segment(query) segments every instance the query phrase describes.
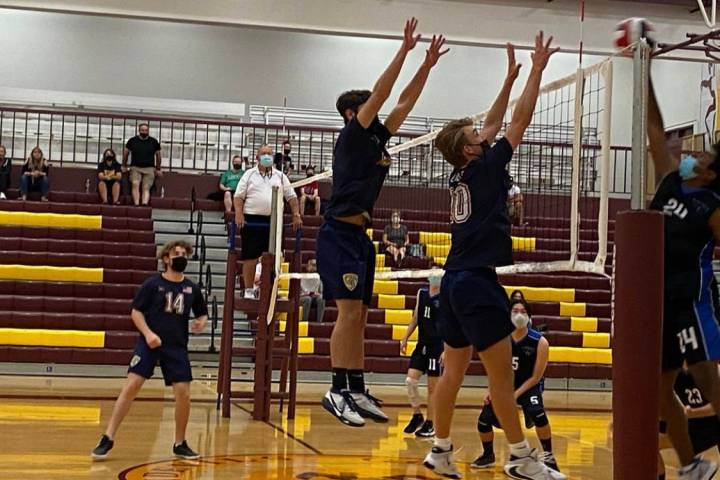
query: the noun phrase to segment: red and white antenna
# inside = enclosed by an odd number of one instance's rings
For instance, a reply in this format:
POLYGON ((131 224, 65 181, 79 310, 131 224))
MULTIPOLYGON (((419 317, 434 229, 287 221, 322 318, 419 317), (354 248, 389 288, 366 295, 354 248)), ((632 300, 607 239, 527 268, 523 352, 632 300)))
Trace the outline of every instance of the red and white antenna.
MULTIPOLYGON (((584 29, 585 7, 585 0, 580 0, 580 31, 579 54, 579 66, 582 67, 583 61, 583 51, 584 29)), ((700 1, 702 0, 697 0, 700 1)))

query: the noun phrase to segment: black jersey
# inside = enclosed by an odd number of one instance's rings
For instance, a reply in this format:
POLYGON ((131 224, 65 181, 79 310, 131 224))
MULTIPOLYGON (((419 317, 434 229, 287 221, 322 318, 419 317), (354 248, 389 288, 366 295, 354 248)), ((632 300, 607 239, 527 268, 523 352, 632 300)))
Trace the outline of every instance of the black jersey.
POLYGON ((710 403, 705 399, 695 383, 693 377, 687 370, 683 368, 680 371, 674 385, 675 392, 683 405, 692 408, 700 408, 710 403))
MULTIPOLYGON (((543 334, 529 327, 528 333, 524 338, 517 342, 513 338, 512 345, 512 364, 515 375, 514 380, 515 389, 519 388, 525 382, 532 377, 536 362, 538 346, 543 334)), ((543 381, 538 382, 542 385, 543 381)))
POLYGON ((385 147, 391 135, 385 126, 376 118, 366 130, 355 117, 353 117, 340 132, 334 150, 332 192, 327 208, 325 218, 340 217, 362 214, 370 222, 373 209, 390 166, 390 158, 385 147))
POLYGON ((664 236, 665 242, 664 258, 665 284, 665 298, 684 299, 699 299, 703 290, 709 288, 713 279, 712 262, 715 245, 713 233, 708 224, 709 219, 720 205, 720 196, 708 189, 687 188, 683 186, 680 174, 676 171, 667 175, 660 184, 650 207, 665 214, 664 236))
POLYGON ((418 315, 417 323, 418 327, 418 343, 427 346, 431 345, 442 344, 442 338, 439 330, 440 312, 440 296, 438 295, 431 297, 427 288, 422 288, 419 292, 419 301, 417 309, 418 315))
POLYGON ((198 285, 186 278, 179 282, 168 281, 160 273, 147 279, 143 284, 134 299, 132 307, 144 314, 146 322, 151 330, 161 338, 164 346, 168 344, 177 345, 187 345, 188 337, 188 325, 191 309, 196 318, 208 314, 206 302, 198 285))
POLYGON ((451 248, 444 266, 444 270, 475 270, 479 268, 502 266, 512 264, 512 242, 510 234, 510 223, 507 212, 508 176, 506 168, 513 155, 513 149, 508 140, 503 137, 491 147, 484 148, 484 154, 471 161, 463 168, 454 170, 450 177, 449 184, 451 199, 451 248))

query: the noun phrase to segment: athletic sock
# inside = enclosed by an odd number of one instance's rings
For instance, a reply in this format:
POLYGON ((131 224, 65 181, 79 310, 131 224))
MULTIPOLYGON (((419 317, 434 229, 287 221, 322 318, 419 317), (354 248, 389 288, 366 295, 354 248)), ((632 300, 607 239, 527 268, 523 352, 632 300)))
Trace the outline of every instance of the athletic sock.
POLYGON ((482 442, 483 450, 483 455, 494 455, 494 441, 490 440, 491 441, 486 441, 482 442))
POLYGON ((540 442, 544 451, 547 452, 552 452, 552 439, 551 438, 546 440, 540 439, 540 442))
POLYGON ((528 456, 531 452, 531 449, 526 439, 515 444, 510 444, 510 451, 511 455, 520 458, 528 456))
POLYGON ((444 438, 440 438, 436 436, 434 439, 433 444, 434 447, 437 447, 443 451, 447 451, 451 449, 452 445, 452 443, 450 437, 444 438))
POLYGON ((339 393, 347 389, 347 369, 339 368, 332 368, 332 385, 331 392, 335 393, 339 393))
POLYGON ((350 391, 354 393, 365 393, 364 373, 363 370, 347 370, 347 375, 349 386, 350 391))

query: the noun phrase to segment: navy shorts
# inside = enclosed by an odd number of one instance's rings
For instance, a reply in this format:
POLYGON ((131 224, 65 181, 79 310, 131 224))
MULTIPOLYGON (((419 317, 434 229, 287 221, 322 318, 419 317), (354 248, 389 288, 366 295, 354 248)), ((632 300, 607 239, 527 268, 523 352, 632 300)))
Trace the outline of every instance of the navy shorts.
POLYGON ((317 270, 323 285, 323 296, 325 300, 345 299, 362 300, 365 306, 369 306, 372 300, 376 257, 374 245, 368 237, 365 228, 328 218, 319 230, 316 246, 316 252, 317 270))
MULTIPOLYGON (((541 386, 537 385, 531 388, 517 399, 517 404, 522 408, 525 422, 525 427, 529 429, 535 426, 535 418, 538 414, 545 415, 544 408, 544 404, 541 386)), ((483 406, 478 419, 478 431, 482 431, 484 426, 491 426, 499 429, 503 429, 495 413, 491 403, 483 406)))
POLYGON ((470 271, 446 271, 442 279, 440 294, 441 321, 440 328, 445 343, 453 348, 464 348, 472 345, 480 353, 511 334, 514 328, 510 318, 509 300, 505 291, 499 283, 496 272, 490 269, 479 269, 470 271))
POLYGON ((409 368, 420 371, 430 377, 439 377, 442 372, 439 359, 443 351, 443 346, 441 342, 439 345, 424 345, 417 343, 410 359, 409 368))
POLYGON ((135 350, 127 373, 134 373, 143 377, 149 379, 153 376, 156 365, 159 363, 166 386, 176 383, 193 381, 187 346, 167 345, 162 344, 159 348, 152 349, 148 346, 144 338, 140 337, 136 345, 135 350))

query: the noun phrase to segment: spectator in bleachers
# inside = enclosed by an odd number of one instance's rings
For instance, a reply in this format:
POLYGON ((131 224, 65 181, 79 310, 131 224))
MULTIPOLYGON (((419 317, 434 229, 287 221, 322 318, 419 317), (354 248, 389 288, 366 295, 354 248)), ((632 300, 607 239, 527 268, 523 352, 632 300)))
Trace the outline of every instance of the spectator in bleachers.
POLYGON ((232 212, 233 202, 233 194, 236 190, 237 186, 245 171, 242 157, 236 154, 232 159, 231 168, 222 174, 219 183, 219 189, 222 193, 226 213, 232 212))
POLYGON ((401 224, 401 218, 399 210, 394 210, 391 215, 391 223, 385 226, 383 234, 383 242, 386 247, 387 252, 392 255, 396 266, 399 266, 405 256, 407 246, 409 243, 409 234, 407 226, 401 224))
POLYGON ((516 289, 511 293, 510 298, 509 298, 511 302, 514 301, 521 301, 525 302, 526 301, 524 295, 522 291, 518 289, 516 289))
POLYGON ((2 145, 0 145, 0 199, 6 199, 6 192, 10 185, 11 171, 11 159, 6 157, 6 148, 2 145))
POLYGON ((514 225, 521 226, 525 225, 524 216, 524 198, 521 190, 512 177, 509 180, 510 184, 507 200, 508 215, 511 221, 514 225))
POLYGON ((122 169, 120 163, 117 161, 115 152, 110 147, 103 152, 103 159, 99 162, 98 169, 98 190, 102 203, 106 204, 108 200, 108 192, 112 193, 112 201, 115 206, 120 204, 119 199, 120 195, 122 175, 122 169))
MULTIPOLYGON (((313 204, 315 209, 315 216, 320 215, 321 207, 321 201, 319 193, 319 181, 315 181, 303 186, 301 190, 300 203, 300 214, 304 216, 306 203, 309 202, 313 204)), ((314 167, 310 165, 306 167, 306 173, 307 177, 312 177, 315 173, 314 167)))
POLYGON ((297 197, 286 175, 273 168, 273 162, 272 149, 264 143, 256 154, 258 165, 246 171, 238 183, 234 196, 236 223, 241 230, 241 260, 243 264, 243 279, 245 287, 245 298, 255 298, 255 290, 253 286, 256 266, 259 258, 263 252, 268 251, 270 235, 270 217, 272 209, 272 188, 276 186, 282 188, 284 198, 290 205, 293 216, 292 222, 294 228, 299 228, 302 224, 297 197))
POLYGON ((158 140, 149 135, 149 125, 141 122, 138 126, 138 134, 127 141, 123 154, 122 169, 128 171, 128 160, 130 156, 130 165, 129 170, 130 174, 131 190, 134 205, 139 205, 141 201, 141 186, 142 188, 142 205, 148 205, 150 197, 150 191, 157 177, 162 177, 161 164, 161 146, 158 140))
POLYGON ((289 138, 283 142, 282 147, 282 151, 275 154, 274 159, 274 164, 276 169, 282 172, 287 175, 291 174, 294 168, 294 164, 290 155, 292 149, 291 144, 289 138))
POLYGON ((28 192, 35 191, 41 192, 41 201, 48 201, 49 185, 49 165, 41 149, 37 145, 33 150, 23 166, 20 183, 21 199, 26 201, 28 192))
MULTIPOLYGON (((303 321, 308 322, 312 306, 315 305, 316 311, 315 322, 322 322, 324 317, 325 305, 325 301, 322 296, 322 284, 319 278, 301 279, 300 287, 301 291, 300 296, 300 303, 303 309, 303 321)), ((317 273, 316 259, 309 259, 307 265, 307 273, 317 273)))

